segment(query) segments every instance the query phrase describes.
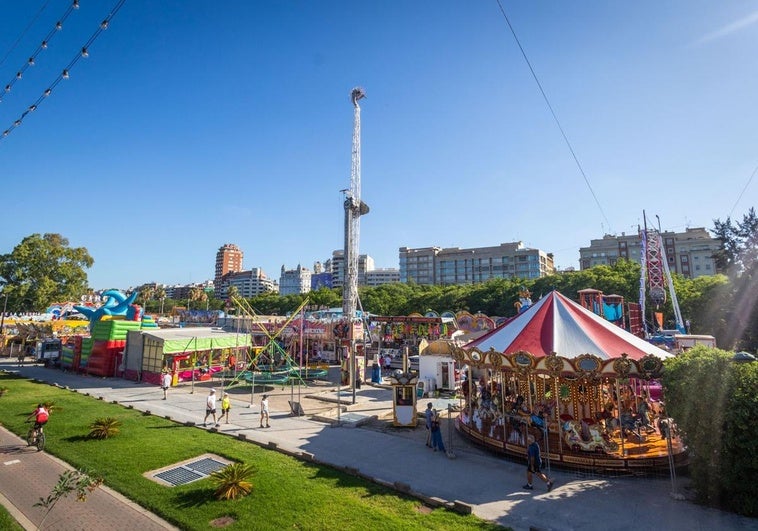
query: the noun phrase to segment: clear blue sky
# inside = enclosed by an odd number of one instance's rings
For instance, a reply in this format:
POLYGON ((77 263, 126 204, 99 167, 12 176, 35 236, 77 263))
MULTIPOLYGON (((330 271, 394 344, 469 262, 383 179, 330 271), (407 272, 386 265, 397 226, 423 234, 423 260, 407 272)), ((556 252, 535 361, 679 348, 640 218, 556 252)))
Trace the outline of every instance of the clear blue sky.
MULTIPOLYGON (((578 267, 578 249, 605 233, 634 232, 643 212, 659 215, 664 229, 712 228, 714 219, 739 218, 758 200, 758 178, 739 197, 758 163, 758 69, 758 4, 746 1, 537 2, 500 0, 603 208, 597 206, 548 109, 495 0, 393 2, 128 0, 55 92, 0 143, 1 222, 0 251, 5 254, 29 234, 55 232, 88 249, 96 263, 88 272, 92 288, 126 287, 153 281, 170 284, 202 281, 213 277, 215 252, 224 243, 235 243, 245 252, 244 267, 259 267, 278 280, 281 265, 289 269, 329 258, 343 243, 342 189, 349 187, 353 111, 348 94, 355 85, 364 86, 368 96, 362 103, 362 195, 372 212, 362 219, 360 251, 374 257, 377 267, 398 267, 398 247, 480 247, 514 241, 555 253, 557 267, 578 267)), ((92 34, 116 1, 81 0, 81 5, 0 104, 0 132, 39 97, 92 34)), ((12 79, 69 4, 68 0, 26 1, 3 6, 0 24, 0 89, 12 79)))

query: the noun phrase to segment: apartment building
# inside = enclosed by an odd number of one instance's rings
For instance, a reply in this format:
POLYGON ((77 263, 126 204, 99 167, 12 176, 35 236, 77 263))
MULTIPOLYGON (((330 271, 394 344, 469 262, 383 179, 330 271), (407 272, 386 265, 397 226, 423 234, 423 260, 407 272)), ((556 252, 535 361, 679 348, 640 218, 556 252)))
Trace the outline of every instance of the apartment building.
POLYGON ((399 282, 411 282, 427 285, 446 285, 479 283, 496 278, 511 278, 534 279, 553 274, 555 270, 553 255, 539 249, 525 247, 522 242, 511 242, 489 247, 470 248, 466 249, 433 247, 415 248, 400 247, 399 252, 399 282))
MULTIPOLYGON (((714 255, 722 246, 721 240, 712 237, 705 228, 689 228, 682 232, 665 231, 661 233, 663 247, 670 270, 689 278, 717 274, 717 270, 714 255)), ((621 236, 611 235, 605 235, 600 239, 591 240, 589 247, 580 247, 580 269, 584 270, 597 265, 614 265, 619 258, 637 262, 641 262, 641 239, 639 233, 627 234, 622 232, 621 236)))

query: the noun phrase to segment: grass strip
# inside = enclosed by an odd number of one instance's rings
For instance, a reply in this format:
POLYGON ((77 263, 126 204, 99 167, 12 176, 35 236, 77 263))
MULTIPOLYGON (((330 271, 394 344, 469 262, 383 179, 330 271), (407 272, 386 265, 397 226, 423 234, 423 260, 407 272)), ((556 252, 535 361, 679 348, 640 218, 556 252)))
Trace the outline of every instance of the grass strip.
POLYGON ((105 484, 182 529, 211 529, 215 520, 225 518, 234 520, 224 529, 300 529, 304 530, 363 529, 411 530, 417 529, 472 530, 492 530, 503 528, 470 515, 461 515, 442 508, 427 508, 418 500, 326 466, 306 462, 223 435, 184 425, 43 383, 33 382, 8 373, 0 373, 0 386, 9 389, 0 399, 0 423, 22 437, 29 427, 24 420, 39 402, 53 402, 55 406, 46 430, 47 438, 46 451, 76 467, 103 477, 105 484), (254 489, 249 496, 233 501, 216 501, 212 486, 208 479, 174 487, 165 487, 143 476, 145 472, 168 466, 209 452, 214 453, 230 460, 255 465, 256 473, 253 479, 254 489), (101 417, 114 417, 122 423, 119 435, 103 440, 88 438, 89 424, 101 417))

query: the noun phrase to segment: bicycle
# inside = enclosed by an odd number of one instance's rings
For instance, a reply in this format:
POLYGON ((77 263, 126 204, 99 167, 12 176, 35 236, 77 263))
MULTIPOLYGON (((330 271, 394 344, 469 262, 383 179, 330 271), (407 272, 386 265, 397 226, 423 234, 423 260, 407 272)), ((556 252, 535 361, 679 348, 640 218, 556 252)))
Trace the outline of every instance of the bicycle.
POLYGON ((42 426, 40 426, 38 430, 33 426, 29 430, 26 438, 28 446, 37 446, 38 451, 42 451, 45 447, 46 437, 42 426))

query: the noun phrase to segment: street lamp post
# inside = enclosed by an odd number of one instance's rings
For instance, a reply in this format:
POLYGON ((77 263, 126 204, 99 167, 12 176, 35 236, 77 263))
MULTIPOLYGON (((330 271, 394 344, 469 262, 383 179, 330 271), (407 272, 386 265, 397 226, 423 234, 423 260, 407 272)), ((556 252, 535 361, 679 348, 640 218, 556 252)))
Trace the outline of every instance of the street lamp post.
POLYGON ((3 293, 3 297, 4 299, 2 315, 0 317, 0 336, 2 336, 2 343, 0 346, 0 350, 3 350, 5 347, 5 342, 4 323, 5 315, 7 307, 7 294, 3 293))

